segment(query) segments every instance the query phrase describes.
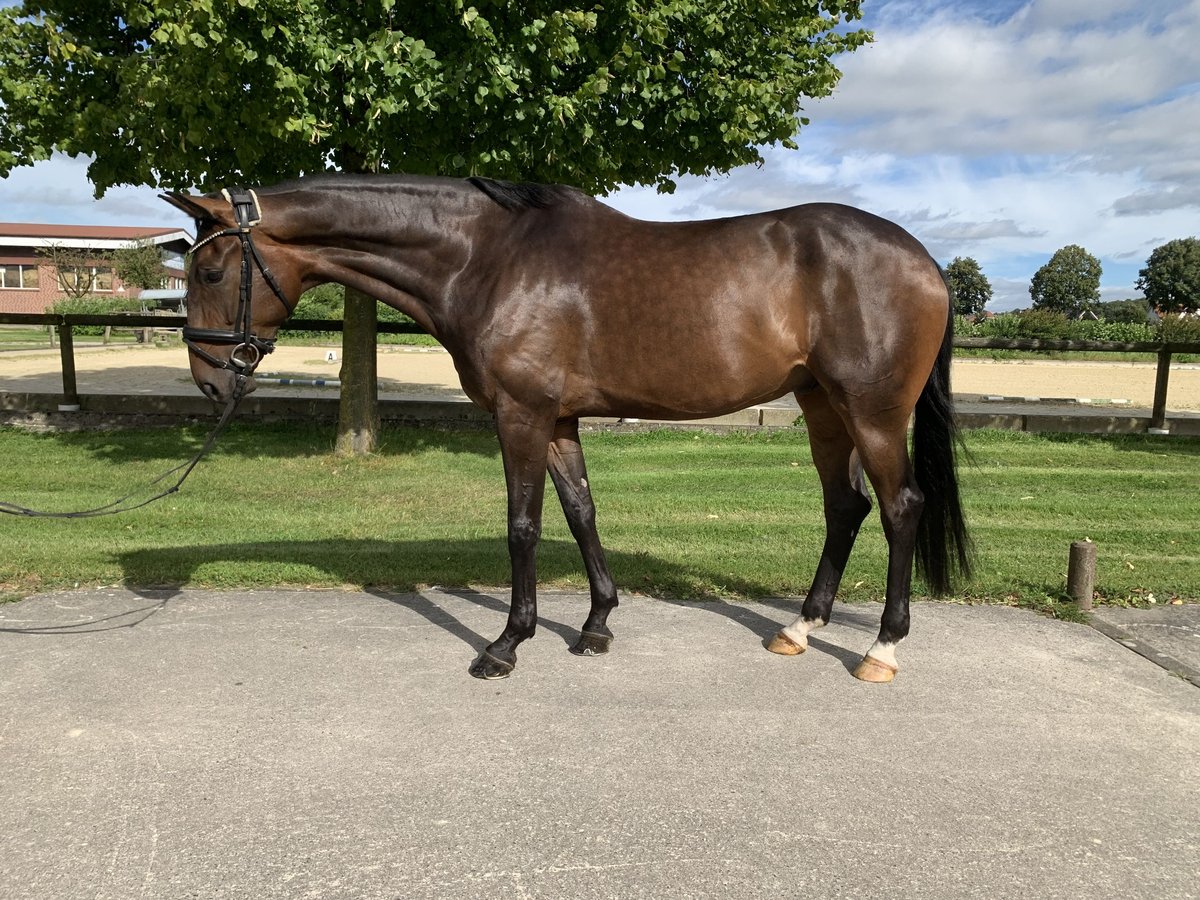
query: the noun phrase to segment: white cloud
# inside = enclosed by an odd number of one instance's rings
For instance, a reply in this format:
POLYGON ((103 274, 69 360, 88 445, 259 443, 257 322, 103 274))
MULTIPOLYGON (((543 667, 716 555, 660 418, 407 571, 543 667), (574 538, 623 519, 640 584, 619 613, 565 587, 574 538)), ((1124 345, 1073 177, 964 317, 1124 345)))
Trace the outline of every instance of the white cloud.
POLYGON ((93 187, 87 179, 87 160, 56 155, 49 160, 33 166, 14 169, 7 178, 0 179, 0 219, 7 221, 82 224, 134 225, 180 225, 181 221, 179 213, 157 199, 157 192, 151 189, 124 186, 110 189, 101 200, 95 199, 93 187))

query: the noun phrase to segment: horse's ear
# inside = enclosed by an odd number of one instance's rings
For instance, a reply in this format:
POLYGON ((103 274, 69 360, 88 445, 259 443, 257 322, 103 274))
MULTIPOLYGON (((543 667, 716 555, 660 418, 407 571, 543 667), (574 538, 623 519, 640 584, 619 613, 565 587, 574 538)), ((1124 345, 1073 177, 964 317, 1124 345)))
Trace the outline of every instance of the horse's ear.
POLYGON ((172 191, 167 193, 160 194, 159 197, 168 203, 196 220, 212 218, 212 213, 198 202, 201 198, 194 197, 185 193, 172 191))

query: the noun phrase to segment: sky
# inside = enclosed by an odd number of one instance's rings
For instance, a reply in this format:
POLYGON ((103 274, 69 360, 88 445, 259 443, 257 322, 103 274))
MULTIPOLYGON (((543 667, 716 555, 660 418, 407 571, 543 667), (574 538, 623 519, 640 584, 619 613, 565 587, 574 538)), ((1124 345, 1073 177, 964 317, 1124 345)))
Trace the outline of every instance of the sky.
MULTIPOLYGON (((1028 281, 1058 248, 1079 243, 1102 261, 1102 300, 1140 296, 1134 282, 1153 248, 1174 238, 1200 235, 1200 17, 1200 0, 1033 0, 1029 3, 927 0, 865 0, 863 25, 875 32, 875 42, 837 60, 844 77, 832 97, 804 104, 811 122, 798 136, 799 150, 766 149, 763 164, 708 178, 683 177, 675 194, 666 196, 647 188, 624 188, 605 200, 626 213, 648 219, 677 220, 736 215, 815 201, 845 202, 894 220, 916 235, 942 264, 962 255, 976 259, 994 287, 993 311, 1029 306, 1028 281)), ((150 188, 117 187, 97 201, 86 178, 87 160, 58 156, 36 166, 17 169, 0 182, 0 221, 191 227, 150 188)))

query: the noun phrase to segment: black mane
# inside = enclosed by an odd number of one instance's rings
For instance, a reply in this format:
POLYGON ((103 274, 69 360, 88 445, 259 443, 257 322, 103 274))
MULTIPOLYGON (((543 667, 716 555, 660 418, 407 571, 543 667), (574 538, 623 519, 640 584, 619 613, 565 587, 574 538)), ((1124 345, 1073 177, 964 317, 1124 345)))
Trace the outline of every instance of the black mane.
POLYGON ((471 176, 468 181, 500 206, 509 211, 532 208, 543 209, 555 206, 572 194, 574 190, 565 186, 534 183, 516 183, 471 176))

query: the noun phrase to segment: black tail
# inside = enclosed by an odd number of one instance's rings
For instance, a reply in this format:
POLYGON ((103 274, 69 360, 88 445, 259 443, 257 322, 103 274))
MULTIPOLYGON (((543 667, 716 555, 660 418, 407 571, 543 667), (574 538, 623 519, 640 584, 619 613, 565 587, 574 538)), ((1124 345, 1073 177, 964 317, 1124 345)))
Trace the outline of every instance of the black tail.
POLYGON ((918 570, 933 595, 950 593, 954 577, 970 578, 972 549, 960 501, 956 467, 960 438, 954 414, 950 388, 950 370, 954 321, 951 309, 941 349, 925 387, 917 402, 913 435, 913 452, 915 473, 918 485, 925 496, 925 506, 918 526, 916 552, 918 570))

